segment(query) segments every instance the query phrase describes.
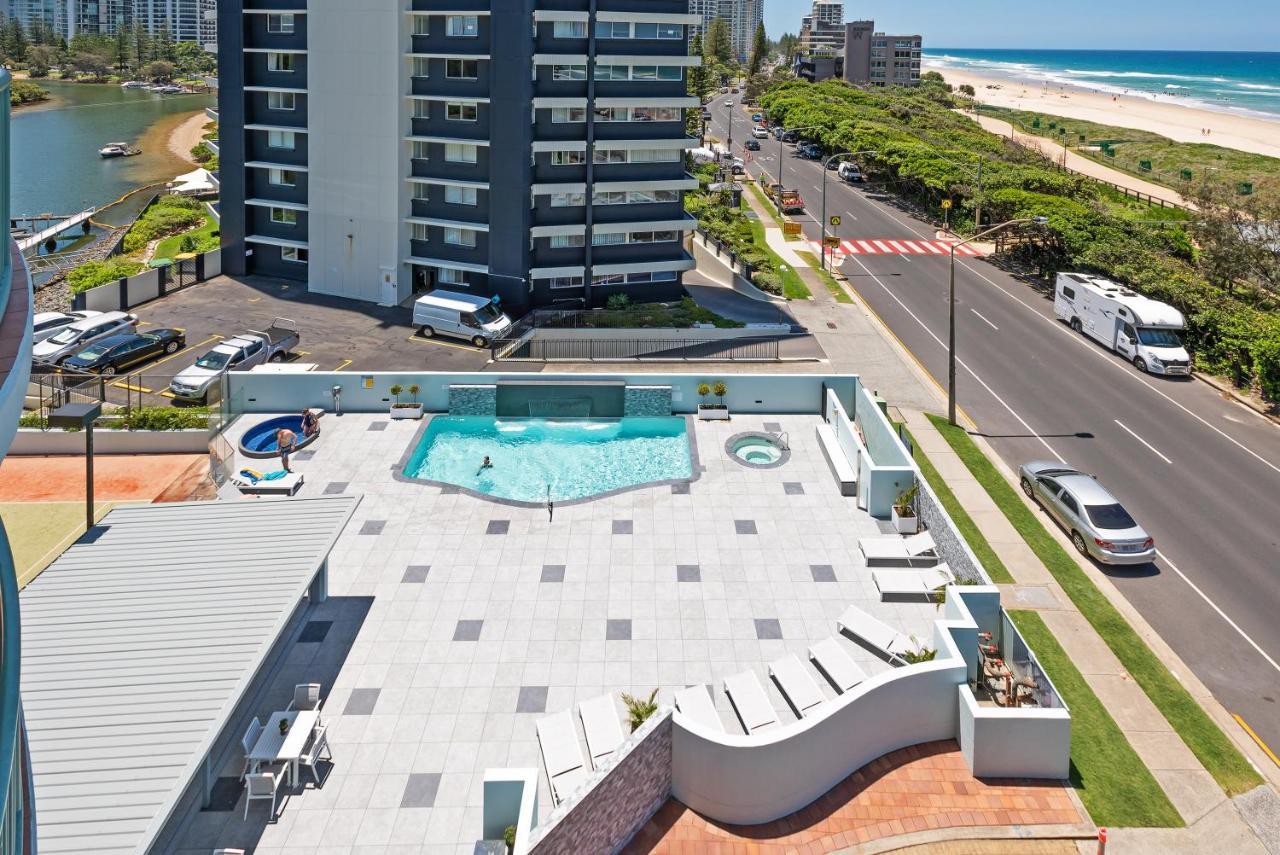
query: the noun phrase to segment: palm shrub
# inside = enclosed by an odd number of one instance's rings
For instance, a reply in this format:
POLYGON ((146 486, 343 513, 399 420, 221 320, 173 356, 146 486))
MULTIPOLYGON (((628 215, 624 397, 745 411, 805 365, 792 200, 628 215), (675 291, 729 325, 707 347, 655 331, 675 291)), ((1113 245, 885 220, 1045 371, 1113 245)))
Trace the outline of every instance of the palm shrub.
POLYGON ((655 688, 646 699, 626 693, 622 693, 621 697, 628 714, 628 719, 631 731, 635 731, 651 716, 657 711, 658 707, 656 700, 658 689, 655 688))

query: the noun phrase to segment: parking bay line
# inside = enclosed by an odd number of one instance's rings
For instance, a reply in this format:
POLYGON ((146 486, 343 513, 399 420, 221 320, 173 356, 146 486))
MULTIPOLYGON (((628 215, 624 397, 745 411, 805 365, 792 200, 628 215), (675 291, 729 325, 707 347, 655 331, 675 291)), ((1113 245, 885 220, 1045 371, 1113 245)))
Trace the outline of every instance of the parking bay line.
POLYGON ((1149 450, 1163 460, 1168 464, 1172 465, 1172 461, 1144 439, 1117 419, 1113 420, 1118 426, 1137 440, 1149 450))
POLYGON ((146 387, 132 385, 119 381, 111 383, 112 386, 122 388, 131 391, 150 394, 153 390, 146 387))
POLYGON ((473 353, 479 353, 480 351, 473 347, 435 340, 416 335, 412 335, 406 340, 414 343, 448 347, 462 350, 473 353))
POLYGON ((345 359, 332 371, 340 371, 352 364, 353 360, 349 359, 345 359))

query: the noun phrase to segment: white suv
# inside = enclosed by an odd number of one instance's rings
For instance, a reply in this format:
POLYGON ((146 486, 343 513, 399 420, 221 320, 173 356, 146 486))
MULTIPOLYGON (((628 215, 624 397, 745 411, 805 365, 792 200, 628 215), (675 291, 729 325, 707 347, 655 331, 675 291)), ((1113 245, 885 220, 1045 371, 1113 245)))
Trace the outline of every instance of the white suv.
POLYGON ((752 136, 757 139, 767 139, 769 136, 769 131, 765 128, 761 126, 754 126, 752 129, 752 136))
POLYGON ((113 334, 134 331, 137 323, 137 315, 116 311, 95 315, 72 323, 47 339, 34 345, 32 354, 34 362, 56 365, 94 341, 113 334))

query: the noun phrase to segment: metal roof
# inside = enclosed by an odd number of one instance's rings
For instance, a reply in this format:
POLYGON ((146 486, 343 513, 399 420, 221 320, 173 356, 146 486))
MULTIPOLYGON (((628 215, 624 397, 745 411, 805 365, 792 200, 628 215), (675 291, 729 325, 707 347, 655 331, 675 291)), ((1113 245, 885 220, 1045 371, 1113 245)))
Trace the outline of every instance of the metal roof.
POLYGON ((94 536, 72 546, 22 592, 22 693, 33 771, 40 852, 143 853, 151 845, 281 634, 358 503, 358 496, 320 498, 161 504, 114 509, 95 527, 94 536))

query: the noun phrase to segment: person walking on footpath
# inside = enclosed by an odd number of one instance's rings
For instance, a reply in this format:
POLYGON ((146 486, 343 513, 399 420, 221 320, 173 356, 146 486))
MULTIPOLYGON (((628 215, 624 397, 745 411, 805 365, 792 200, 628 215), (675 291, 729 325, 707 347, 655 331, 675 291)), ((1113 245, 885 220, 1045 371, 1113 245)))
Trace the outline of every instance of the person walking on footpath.
POLYGON ((295 433, 291 430, 286 428, 280 428, 276 430, 275 436, 278 450, 282 463, 283 469, 287 472, 292 472, 289 463, 289 455, 295 450, 297 438, 295 433))

